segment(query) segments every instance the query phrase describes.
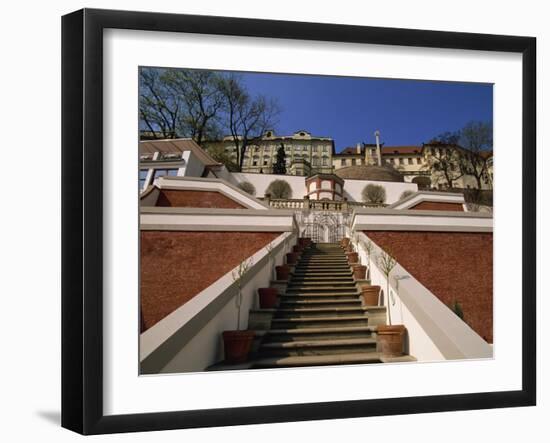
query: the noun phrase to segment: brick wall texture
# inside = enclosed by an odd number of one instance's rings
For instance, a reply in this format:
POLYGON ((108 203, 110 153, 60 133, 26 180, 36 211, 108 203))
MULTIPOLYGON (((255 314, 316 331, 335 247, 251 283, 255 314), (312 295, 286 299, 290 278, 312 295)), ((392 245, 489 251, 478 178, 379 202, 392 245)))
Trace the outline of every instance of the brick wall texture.
POLYGON ((463 212, 463 208, 462 204, 458 203, 442 202, 431 202, 425 201, 419 203, 409 209, 416 210, 429 210, 450 211, 463 212))
POLYGON ((456 300, 463 309, 465 322, 489 343, 493 343, 493 240, 492 233, 458 233, 422 232, 365 231, 366 235, 382 248, 391 253, 402 266, 444 303, 449 306, 456 300))
POLYGON ((215 208, 242 209, 246 207, 233 200, 221 193, 214 191, 175 190, 160 189, 156 206, 167 207, 184 207, 207 208, 215 208))
POLYGON ((280 233, 262 232, 187 232, 165 231, 142 231, 140 250, 140 287, 141 323, 142 331, 147 329, 178 308, 232 269, 245 259, 249 257, 280 235, 280 233))

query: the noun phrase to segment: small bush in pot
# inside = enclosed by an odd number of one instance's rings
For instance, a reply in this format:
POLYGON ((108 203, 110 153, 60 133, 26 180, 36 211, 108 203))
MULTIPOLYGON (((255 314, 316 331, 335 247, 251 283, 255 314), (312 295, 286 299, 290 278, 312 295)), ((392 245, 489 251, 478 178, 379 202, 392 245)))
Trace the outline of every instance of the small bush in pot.
POLYGON ((233 279, 237 285, 237 292, 235 300, 237 309, 237 326, 236 330, 232 330, 224 331, 222 335, 224 344, 224 351, 225 361, 232 364, 245 362, 248 358, 249 353, 255 336, 255 332, 250 330, 240 330, 240 317, 242 301, 242 281, 243 277, 250 267, 253 261, 245 260, 239 264, 237 270, 233 272, 233 279))

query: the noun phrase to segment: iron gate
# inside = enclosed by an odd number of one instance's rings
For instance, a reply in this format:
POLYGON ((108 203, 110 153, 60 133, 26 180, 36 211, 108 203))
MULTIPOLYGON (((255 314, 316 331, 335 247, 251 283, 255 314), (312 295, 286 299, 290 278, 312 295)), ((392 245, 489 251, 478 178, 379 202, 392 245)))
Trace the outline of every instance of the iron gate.
POLYGON ((347 214, 340 212, 318 211, 313 211, 303 221, 304 230, 302 235, 309 238, 316 243, 337 243, 345 236, 346 232, 345 228, 347 220, 347 214))

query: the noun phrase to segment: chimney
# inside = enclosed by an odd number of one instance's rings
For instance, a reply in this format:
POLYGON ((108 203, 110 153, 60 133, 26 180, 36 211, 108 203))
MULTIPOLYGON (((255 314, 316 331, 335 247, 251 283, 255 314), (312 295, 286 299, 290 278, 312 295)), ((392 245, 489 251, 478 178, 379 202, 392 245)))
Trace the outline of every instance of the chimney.
POLYGON ((357 143, 356 148, 357 155, 358 153, 360 156, 361 152, 361 143, 357 143))
POLYGON ((378 166, 381 166, 382 164, 381 159, 380 140, 380 131, 378 130, 376 130, 374 134, 376 139, 376 144, 377 160, 378 166))

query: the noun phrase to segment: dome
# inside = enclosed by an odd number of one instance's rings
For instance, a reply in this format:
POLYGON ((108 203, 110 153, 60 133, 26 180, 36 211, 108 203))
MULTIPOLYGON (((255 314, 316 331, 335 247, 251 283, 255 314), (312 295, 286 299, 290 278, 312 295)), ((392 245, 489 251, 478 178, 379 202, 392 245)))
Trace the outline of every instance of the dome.
POLYGON ((403 176, 396 170, 391 167, 386 166, 366 165, 360 166, 351 166, 338 169, 335 172, 336 175, 344 179, 368 180, 373 181, 404 182, 403 176))

